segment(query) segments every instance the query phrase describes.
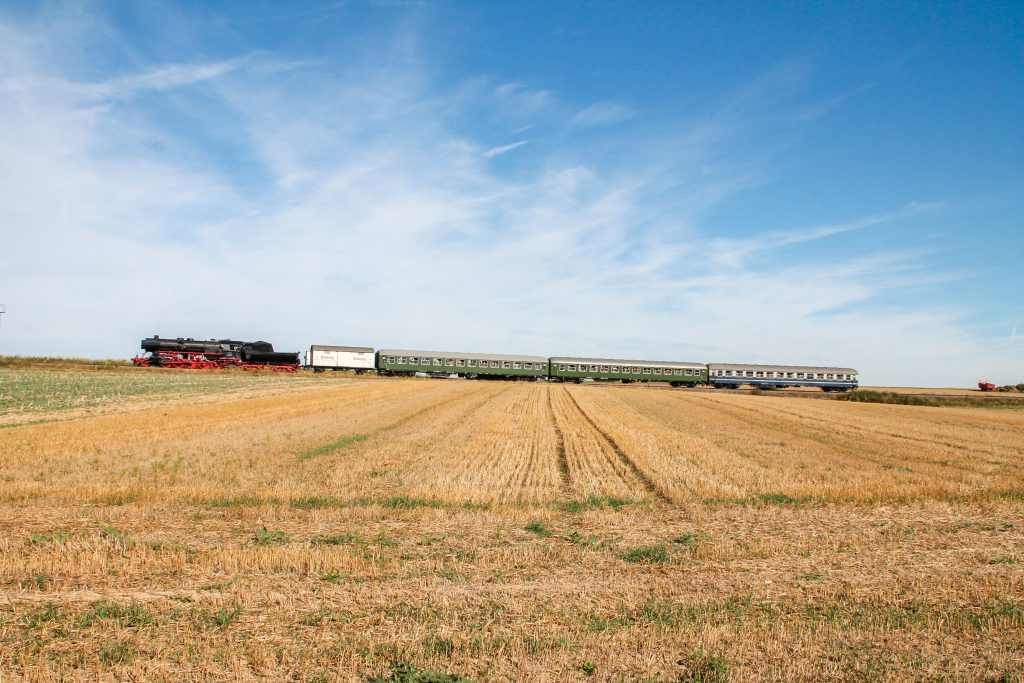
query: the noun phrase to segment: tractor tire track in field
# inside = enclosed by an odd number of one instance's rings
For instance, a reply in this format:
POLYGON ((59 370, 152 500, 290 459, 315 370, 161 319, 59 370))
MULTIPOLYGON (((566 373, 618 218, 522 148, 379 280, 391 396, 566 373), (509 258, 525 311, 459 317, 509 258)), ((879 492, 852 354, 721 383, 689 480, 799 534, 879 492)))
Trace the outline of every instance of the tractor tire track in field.
POLYGON ((568 500, 572 498, 572 482, 566 450, 564 436, 555 416, 551 386, 546 386, 546 391, 548 414, 556 436, 557 449, 558 467, 561 479, 561 486, 564 498, 568 500))
POLYGON ((654 499, 671 506, 672 501, 658 489, 654 482, 641 470, 633 460, 606 431, 601 428, 579 404, 571 392, 567 390, 566 395, 571 403, 586 421, 606 442, 611 449, 629 469, 637 479, 654 499))

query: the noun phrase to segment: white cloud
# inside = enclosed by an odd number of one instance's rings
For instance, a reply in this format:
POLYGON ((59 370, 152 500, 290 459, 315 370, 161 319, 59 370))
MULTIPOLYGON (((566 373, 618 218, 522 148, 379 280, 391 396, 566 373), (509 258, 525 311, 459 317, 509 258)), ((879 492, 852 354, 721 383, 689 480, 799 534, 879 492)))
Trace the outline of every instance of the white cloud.
POLYGON ((630 108, 611 102, 597 102, 578 112, 570 120, 571 124, 579 126, 592 126, 612 124, 631 118, 635 114, 630 108))
MULTIPOLYGON (((918 252, 845 252, 796 265, 764 263, 760 256, 904 219, 925 209, 916 205, 809 229, 766 231, 725 239, 700 229, 702 213, 758 180, 761 170, 724 163, 743 104, 729 105, 670 139, 634 140, 638 155, 614 168, 589 163, 540 133, 523 152, 534 156, 536 173, 504 177, 486 160, 524 145, 524 140, 484 150, 472 128, 458 123, 467 112, 490 112, 500 129, 565 118, 565 107, 549 90, 477 82, 451 92, 436 91, 404 52, 401 65, 365 63, 337 77, 324 70, 243 68, 246 58, 144 67, 136 74, 84 85, 31 41, 10 41, 0 48, 0 159, 0 237, 3 243, 0 297, 8 306, 0 346, 7 353, 128 356, 148 334, 264 338, 287 350, 320 343, 684 359, 826 363, 857 366, 868 381, 901 383, 972 382, 990 366, 1020 377, 1024 368, 1012 341, 999 345, 975 337, 954 310, 940 306, 910 310, 885 304, 891 294, 947 275, 922 271, 918 252), (168 113, 188 118, 198 139, 231 144, 211 151, 158 118, 137 116, 132 97, 144 91, 163 97, 168 113), (196 83, 204 84, 201 110, 186 94, 196 83), (117 107, 80 97, 83 91, 117 101, 117 107)), ((630 112, 605 102, 577 113, 575 125, 607 123, 630 112)), ((792 88, 795 75, 782 75, 780 87, 792 88)))
POLYGON ((506 153, 516 149, 528 143, 527 139, 504 145, 493 147, 485 151, 482 155, 486 158, 492 158, 506 153))

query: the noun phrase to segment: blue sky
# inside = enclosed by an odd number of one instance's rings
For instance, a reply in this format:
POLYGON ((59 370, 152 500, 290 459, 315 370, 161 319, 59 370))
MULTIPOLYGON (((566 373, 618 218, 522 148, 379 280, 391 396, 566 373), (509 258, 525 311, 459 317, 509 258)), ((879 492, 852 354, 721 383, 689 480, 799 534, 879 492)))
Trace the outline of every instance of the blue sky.
POLYGON ((317 3, 6 3, 0 10, 0 297, 9 308, 0 325, 2 353, 128 357, 149 334, 268 339, 287 351, 318 343, 713 361, 833 364, 858 367, 866 384, 947 385, 1024 381, 1024 56, 1024 7, 1019 3, 475 3, 390 1, 317 3))

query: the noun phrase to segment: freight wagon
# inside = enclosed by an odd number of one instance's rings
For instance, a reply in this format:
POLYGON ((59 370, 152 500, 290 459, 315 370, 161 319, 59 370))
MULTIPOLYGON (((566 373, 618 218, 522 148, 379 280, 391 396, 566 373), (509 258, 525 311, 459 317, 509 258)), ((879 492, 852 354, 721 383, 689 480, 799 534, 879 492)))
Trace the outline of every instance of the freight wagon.
POLYGON ((305 355, 305 366, 317 372, 323 372, 327 370, 354 370, 358 374, 375 369, 375 356, 373 347, 312 345, 305 355))

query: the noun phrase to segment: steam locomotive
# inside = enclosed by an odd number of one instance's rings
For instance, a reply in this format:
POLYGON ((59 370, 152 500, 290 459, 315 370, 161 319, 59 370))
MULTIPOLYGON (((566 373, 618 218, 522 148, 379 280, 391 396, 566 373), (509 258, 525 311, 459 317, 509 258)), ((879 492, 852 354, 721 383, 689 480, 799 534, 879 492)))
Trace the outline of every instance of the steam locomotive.
POLYGON ((247 370, 269 369, 286 372, 295 372, 299 367, 299 352, 276 352, 271 343, 263 341, 249 342, 225 339, 204 341, 190 338, 164 339, 154 335, 141 341, 141 348, 147 355, 141 355, 132 359, 136 366, 190 369, 219 369, 237 367, 247 370))

